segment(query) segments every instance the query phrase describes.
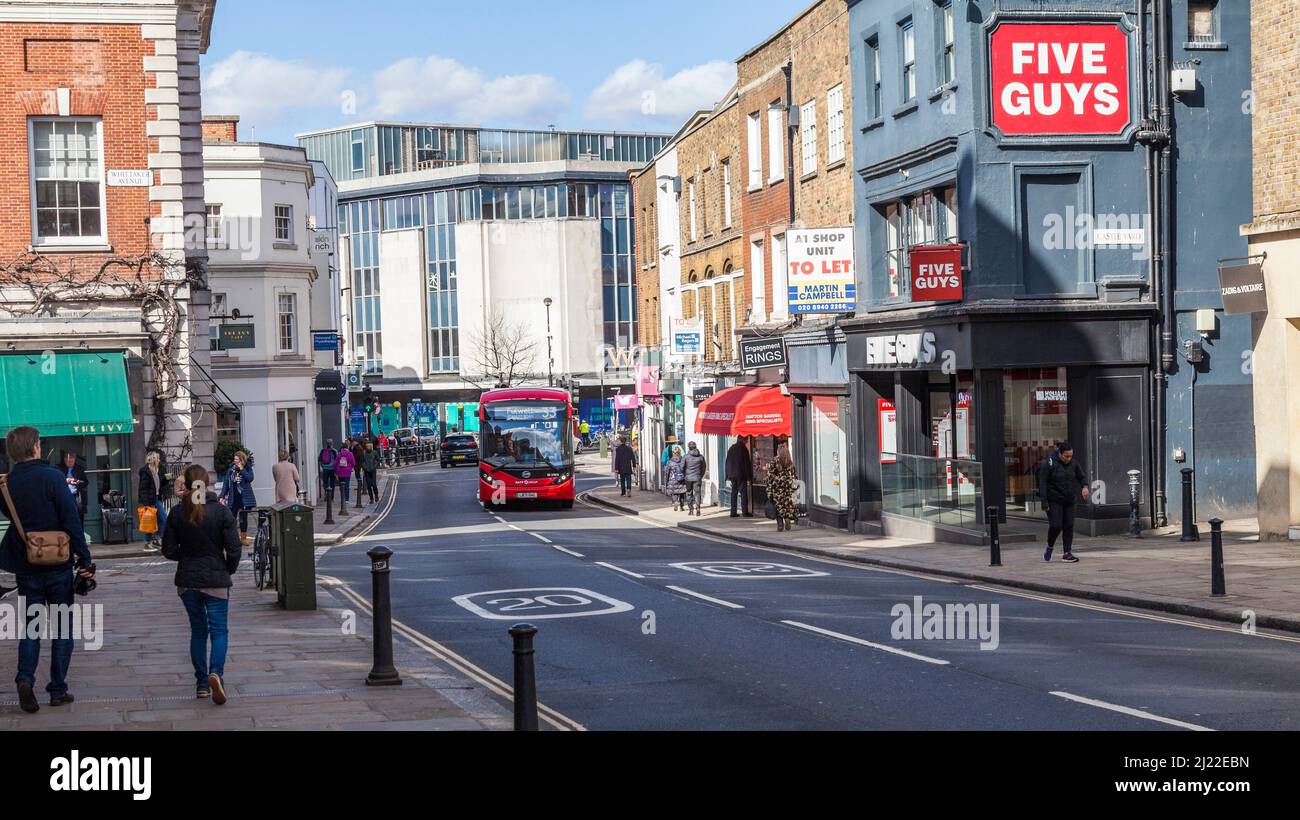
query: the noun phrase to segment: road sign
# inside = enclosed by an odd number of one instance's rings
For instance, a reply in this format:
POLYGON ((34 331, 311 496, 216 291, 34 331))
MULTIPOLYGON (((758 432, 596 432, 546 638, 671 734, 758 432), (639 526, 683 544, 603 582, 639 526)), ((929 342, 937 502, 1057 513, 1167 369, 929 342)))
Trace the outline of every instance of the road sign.
POLYGON ((789 565, 767 562, 729 561, 715 561, 713 562, 689 562, 672 564, 673 567, 713 578, 734 578, 747 580, 808 578, 829 576, 829 573, 789 565))
POLYGON ((491 620, 539 620, 615 614, 629 611, 633 608, 631 604, 581 588, 529 588, 521 589, 488 591, 458 596, 452 599, 456 604, 480 617, 491 620))

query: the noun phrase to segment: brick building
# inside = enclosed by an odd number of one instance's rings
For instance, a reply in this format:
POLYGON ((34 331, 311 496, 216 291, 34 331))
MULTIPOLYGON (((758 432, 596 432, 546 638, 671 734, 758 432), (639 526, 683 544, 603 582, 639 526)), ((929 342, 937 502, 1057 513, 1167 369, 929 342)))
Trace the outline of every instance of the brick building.
POLYGON ((1254 419, 1256 434, 1256 465, 1260 537, 1300 539, 1300 294, 1293 285, 1294 272, 1300 263, 1300 157, 1294 149, 1300 137, 1300 120, 1295 101, 1300 92, 1300 78, 1295 74, 1296 44, 1300 36, 1300 17, 1289 0, 1252 0, 1251 9, 1254 177, 1252 222, 1240 230, 1250 240, 1250 253, 1261 255, 1248 261, 1261 263, 1267 298, 1267 312, 1253 314, 1254 419))
POLYGON ((206 50, 216 0, 102 0, 98 2, 42 2, 14 0, 0 4, 0 189, 0 391, 0 432, 25 423, 41 428, 47 457, 73 452, 83 463, 91 480, 85 494, 89 536, 98 540, 100 494, 120 489, 133 501, 136 471, 149 448, 161 450, 169 464, 212 461, 213 415, 209 406, 206 270, 198 57, 206 50))

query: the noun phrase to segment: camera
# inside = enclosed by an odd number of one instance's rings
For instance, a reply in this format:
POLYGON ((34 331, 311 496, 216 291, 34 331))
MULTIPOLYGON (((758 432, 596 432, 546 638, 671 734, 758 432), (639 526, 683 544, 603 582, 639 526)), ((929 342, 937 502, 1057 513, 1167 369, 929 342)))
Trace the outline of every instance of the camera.
MULTIPOLYGON (((76 595, 85 596, 97 588, 97 581, 92 577, 84 577, 78 572, 75 580, 74 589, 76 595)), ((96 572, 96 567, 93 563, 79 568, 92 572, 96 572)))

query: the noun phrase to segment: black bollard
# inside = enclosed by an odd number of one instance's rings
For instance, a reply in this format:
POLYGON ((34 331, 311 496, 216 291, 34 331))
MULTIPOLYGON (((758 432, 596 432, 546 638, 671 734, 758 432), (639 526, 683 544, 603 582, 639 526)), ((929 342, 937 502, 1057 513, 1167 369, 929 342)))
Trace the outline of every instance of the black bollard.
POLYGON ((1223 521, 1218 518, 1214 518, 1209 521, 1212 529, 1211 540, 1212 586, 1212 596, 1220 597, 1226 595, 1226 584, 1224 572, 1224 564, 1222 534, 1223 521))
POLYGON ((1179 542, 1186 542, 1199 541, 1199 532, 1194 522, 1192 475, 1194 471, 1190 468, 1183 468, 1181 472, 1182 476, 1182 534, 1179 542))
POLYGON ((514 671, 514 731, 538 731, 537 693, 535 680, 533 639, 538 630, 530 624, 516 624, 507 631, 513 639, 514 671))
POLYGON ((995 506, 988 506, 986 509, 986 515, 989 523, 990 541, 990 566, 995 567, 1002 567, 1000 552, 999 517, 999 508, 995 506))
POLYGON ((355 510, 359 511, 363 508, 362 501, 362 491, 364 488, 364 471, 358 470, 353 473, 353 479, 356 484, 355 488, 355 510))
POLYGON ((1140 470, 1134 469, 1127 472, 1128 478, 1130 509, 1130 519, 1129 536, 1135 538, 1142 538, 1139 514, 1140 504, 1140 470))
POLYGON ((373 667, 366 680, 367 685, 384 686, 402 685, 402 681, 394 665, 393 652, 390 589, 389 580, 392 551, 382 546, 366 552, 372 563, 373 667))
POLYGON ((333 488, 328 486, 325 489, 325 516, 324 525, 333 525, 335 522, 332 515, 333 488))

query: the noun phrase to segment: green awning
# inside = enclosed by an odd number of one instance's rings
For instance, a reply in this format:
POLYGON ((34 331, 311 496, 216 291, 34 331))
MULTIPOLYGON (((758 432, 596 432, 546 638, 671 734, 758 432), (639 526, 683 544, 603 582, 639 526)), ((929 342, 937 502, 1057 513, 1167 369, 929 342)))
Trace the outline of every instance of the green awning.
POLYGON ((47 353, 35 351, 27 354, 0 354, 0 435, 17 426, 29 425, 37 428, 43 437, 120 434, 133 433, 134 425, 126 376, 125 354, 121 351, 100 353, 51 351, 47 353))

